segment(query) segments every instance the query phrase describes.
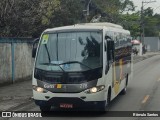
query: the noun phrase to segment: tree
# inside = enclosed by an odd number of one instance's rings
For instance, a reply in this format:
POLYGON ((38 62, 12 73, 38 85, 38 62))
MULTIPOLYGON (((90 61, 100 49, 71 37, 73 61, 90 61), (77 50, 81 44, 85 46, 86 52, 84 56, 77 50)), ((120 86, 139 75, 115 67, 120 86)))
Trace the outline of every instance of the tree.
POLYGON ((0 20, 1 18, 0 24, 1 28, 0 29, 1 31, 0 36, 6 36, 10 37, 19 36, 27 37, 31 36, 33 32, 37 30, 39 27, 40 22, 40 18, 39 13, 37 9, 37 6, 39 6, 39 0, 22 0, 24 1, 16 0, 2 0, 0 4, 0 20))
POLYGON ((152 10, 149 6, 148 8, 144 10, 144 22, 145 36, 149 37, 153 36, 151 37, 156 36, 160 35, 159 34, 160 28, 159 29, 160 24, 158 15, 154 15, 153 12, 153 8, 152 10))
POLYGON ((121 23, 120 23, 123 27, 131 32, 132 37, 133 37, 137 38, 135 37, 140 36, 140 17, 139 12, 135 12, 137 13, 127 14, 129 13, 125 14, 122 14, 121 17, 121 23))
POLYGON ((101 1, 97 0, 93 0, 93 4, 96 6, 96 10, 95 14, 101 14, 103 18, 102 19, 101 21, 106 21, 110 22, 117 23, 120 21, 120 15, 127 11, 134 10, 134 6, 132 1, 128 0, 99 0, 101 1))
POLYGON ((140 32, 142 32, 141 27, 140 28, 141 23, 144 24, 144 29, 145 35, 146 37, 153 36, 151 37, 156 36, 160 35, 159 34, 160 28, 160 23, 159 18, 160 20, 160 16, 159 14, 155 14, 154 16, 153 11, 151 8, 148 8, 143 11, 144 21, 141 21, 141 16, 140 12, 138 12, 130 14, 122 14, 121 16, 121 20, 122 22, 120 24, 125 27, 124 28, 129 30, 131 31, 131 35, 136 38, 138 36, 140 36, 140 32))
POLYGON ((59 26, 72 24, 76 23, 81 20, 82 11, 80 3, 80 0, 53 0, 22 0, 24 1, 18 0, 1 0, 0 5, 0 32, 1 30, 0 36, 3 37, 3 36, 12 37, 38 37, 43 30, 47 28, 55 27, 59 26))
POLYGON ((83 10, 82 12, 83 8, 83 7, 81 3, 81 0, 60 0, 60 5, 59 9, 56 10, 58 11, 54 11, 56 12, 52 15, 51 19, 52 23, 52 26, 56 27, 61 26, 68 25, 72 25, 78 23, 82 20, 83 10))
MULTIPOLYGON (((76 24, 76 23, 85 22, 85 16, 83 12, 84 9, 86 9, 86 5, 88 4, 87 0, 34 0, 1 0, 0 5, 0 36, 3 37, 39 37, 42 31, 46 29, 47 28, 51 28, 60 26, 76 24)), ((90 7, 90 16, 88 16, 88 23, 92 18, 96 16, 101 15, 102 17, 101 21, 109 22, 118 23, 121 21, 121 14, 125 11, 133 10, 133 3, 129 0, 92 0, 89 7, 90 7)))

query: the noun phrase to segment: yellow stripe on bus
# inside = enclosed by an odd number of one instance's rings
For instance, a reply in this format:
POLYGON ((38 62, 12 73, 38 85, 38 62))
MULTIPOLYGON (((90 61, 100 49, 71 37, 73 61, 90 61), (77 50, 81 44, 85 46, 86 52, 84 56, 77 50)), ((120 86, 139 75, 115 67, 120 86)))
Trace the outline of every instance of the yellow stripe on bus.
POLYGON ((124 79, 123 78, 123 68, 122 70, 123 66, 122 68, 123 62, 123 60, 121 59, 119 60, 120 70, 120 80, 124 79))
POLYGON ((62 88, 62 85, 61 84, 57 84, 57 88, 62 88))
POLYGON ((114 69, 113 67, 114 71, 113 75, 114 73, 114 79, 113 77, 114 81, 114 90, 115 94, 118 94, 120 85, 119 84, 119 80, 118 82, 116 76, 116 72, 115 68, 116 70, 115 66, 116 68, 116 63, 115 62, 117 61, 115 61, 113 65, 114 69))

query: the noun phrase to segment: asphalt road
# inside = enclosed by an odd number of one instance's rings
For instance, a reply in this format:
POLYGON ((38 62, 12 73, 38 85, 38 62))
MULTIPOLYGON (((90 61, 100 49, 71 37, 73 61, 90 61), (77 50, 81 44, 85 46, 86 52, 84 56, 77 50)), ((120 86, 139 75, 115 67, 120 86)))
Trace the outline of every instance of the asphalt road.
MULTIPOLYGON (((134 64, 133 73, 133 78, 129 83, 127 90, 127 94, 125 95, 120 95, 112 101, 111 105, 110 106, 110 111, 160 111, 160 55, 156 55, 158 56, 155 56, 134 64)), ((82 114, 76 116, 72 114, 67 115, 67 117, 63 117, 62 118, 63 114, 59 114, 59 116, 53 118, 51 117, 46 117, 45 119, 50 120, 56 119, 57 120, 63 120, 82 119, 87 120, 85 119, 100 120, 148 120, 159 120, 160 118, 160 114, 159 117, 133 117, 105 117, 107 113, 105 114, 100 114, 96 116, 94 112, 94 117, 90 116, 86 118, 86 114, 82 114)), ((20 109, 18 110, 35 111, 39 111, 39 108, 33 104, 27 105, 20 109)), ((29 119, 32 120, 36 119, 40 120, 45 118, 29 118, 29 119)), ((17 120, 18 118, 14 118, 10 118, 10 120, 17 120)), ((23 119, 27 119, 28 119, 28 118, 24 118, 23 119)), ((20 118, 18 119, 22 119, 22 118, 20 118)))

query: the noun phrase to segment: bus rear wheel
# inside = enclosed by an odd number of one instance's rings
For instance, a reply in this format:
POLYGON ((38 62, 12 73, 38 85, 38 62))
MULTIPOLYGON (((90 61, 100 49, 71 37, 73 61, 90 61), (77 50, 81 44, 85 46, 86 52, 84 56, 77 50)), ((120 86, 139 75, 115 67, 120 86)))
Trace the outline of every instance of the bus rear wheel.
POLYGON ((121 92, 120 94, 123 95, 125 95, 127 90, 127 89, 126 85, 125 87, 121 92))
POLYGON ((125 95, 127 90, 128 80, 128 74, 126 77, 126 81, 125 86, 121 92, 120 94, 123 95, 125 95))

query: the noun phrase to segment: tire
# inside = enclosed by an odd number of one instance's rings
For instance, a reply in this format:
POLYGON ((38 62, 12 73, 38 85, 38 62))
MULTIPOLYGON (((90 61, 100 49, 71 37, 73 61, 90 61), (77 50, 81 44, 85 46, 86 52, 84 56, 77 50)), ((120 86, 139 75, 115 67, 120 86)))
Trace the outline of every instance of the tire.
POLYGON ((107 107, 108 106, 104 105, 94 111, 98 112, 96 113, 102 113, 102 114, 106 113, 107 109, 107 107))
POLYGON ((106 103, 101 110, 102 113, 107 113, 105 112, 109 111, 109 105, 111 101, 111 89, 109 89, 107 97, 107 99, 106 103))
POLYGON ((48 110, 48 113, 51 109, 51 106, 40 106, 41 113, 42 112, 47 112, 48 110))
POLYGON ((109 107, 111 100, 111 88, 109 92, 108 91, 107 100, 106 109, 104 110, 109 111, 109 107))
POLYGON ((105 113, 106 111, 107 106, 105 105, 103 105, 101 109, 99 109, 100 114, 101 113, 105 113))
POLYGON ((125 86, 125 87, 121 92, 120 94, 123 95, 125 95, 127 90, 127 86, 125 86))
POLYGON ((120 92, 121 95, 125 95, 127 91, 128 79, 128 74, 126 77, 126 81, 124 89, 120 92))

